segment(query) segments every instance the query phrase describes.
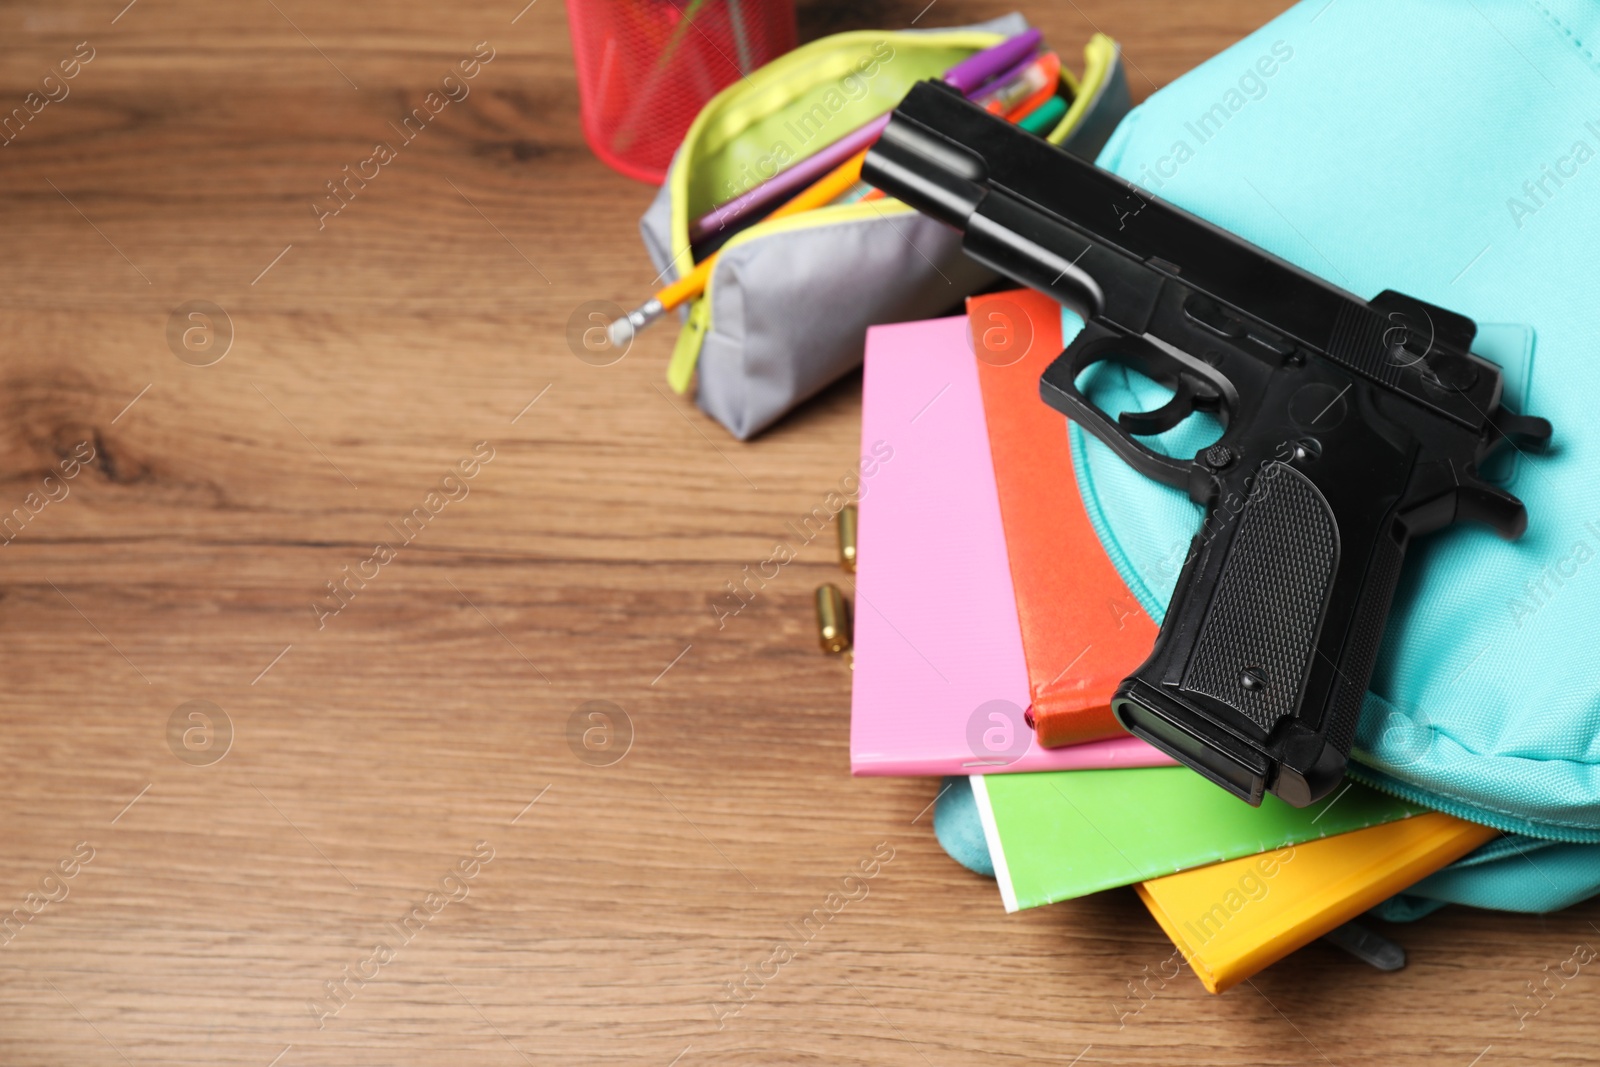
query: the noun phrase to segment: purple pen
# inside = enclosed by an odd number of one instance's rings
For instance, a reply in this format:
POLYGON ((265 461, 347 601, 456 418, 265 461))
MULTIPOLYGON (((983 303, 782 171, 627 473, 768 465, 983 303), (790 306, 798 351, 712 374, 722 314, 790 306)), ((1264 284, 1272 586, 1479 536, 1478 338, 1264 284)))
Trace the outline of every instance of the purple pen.
POLYGON ((998 74, 1006 70, 1036 51, 1042 41, 1042 32, 1037 29, 1030 29, 995 46, 977 53, 948 70, 942 79, 969 97, 998 74))
MULTIPOLYGON (((809 184, 875 141, 891 117, 884 114, 690 223, 690 242, 699 242, 740 219, 809 184)), ((942 78, 970 98, 1002 75, 1011 76, 1027 65, 1044 38, 1038 29, 1030 29, 969 57, 947 71, 942 78)))
POLYGON ((875 141, 889 122, 890 115, 886 113, 843 137, 839 140, 704 215, 690 224, 690 240, 696 243, 738 220, 743 215, 766 206, 787 193, 804 187, 875 141))

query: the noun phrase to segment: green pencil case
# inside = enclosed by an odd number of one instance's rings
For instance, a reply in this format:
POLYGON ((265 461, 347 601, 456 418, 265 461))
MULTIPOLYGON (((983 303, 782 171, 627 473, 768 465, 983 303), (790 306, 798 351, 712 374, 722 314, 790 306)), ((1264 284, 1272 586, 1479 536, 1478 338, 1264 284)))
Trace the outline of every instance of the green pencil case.
MULTIPOLYGON (((794 216, 754 223, 725 242, 703 295, 687 306, 668 370, 668 383, 681 395, 694 386, 698 405, 739 439, 748 439, 861 363, 867 326, 930 317, 952 309, 996 277, 960 252, 960 235, 891 199, 838 203, 794 216)), ((847 32, 811 42, 743 78, 707 103, 684 138, 662 188, 640 222, 644 243, 663 279, 675 279, 695 266, 689 238, 690 222, 783 166, 804 159, 888 110, 919 80, 936 77, 963 59, 1028 28, 1022 16, 1013 14, 983 24, 946 30, 847 32)), ((1076 80, 1063 67, 1062 80, 1073 93, 1072 106, 1047 137, 1092 159, 1131 105, 1117 47, 1111 39, 1098 34, 1086 45, 1084 75, 1076 80)))

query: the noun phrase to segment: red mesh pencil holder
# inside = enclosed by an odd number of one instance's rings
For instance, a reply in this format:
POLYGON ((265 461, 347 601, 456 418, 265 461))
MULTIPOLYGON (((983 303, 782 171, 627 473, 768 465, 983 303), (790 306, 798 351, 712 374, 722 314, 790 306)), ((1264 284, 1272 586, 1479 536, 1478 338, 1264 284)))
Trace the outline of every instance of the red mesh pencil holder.
POLYGON ((725 86, 796 46, 796 31, 792 0, 567 0, 585 138, 594 152, 607 164, 631 177, 656 184, 663 183, 671 157, 700 108, 725 86))

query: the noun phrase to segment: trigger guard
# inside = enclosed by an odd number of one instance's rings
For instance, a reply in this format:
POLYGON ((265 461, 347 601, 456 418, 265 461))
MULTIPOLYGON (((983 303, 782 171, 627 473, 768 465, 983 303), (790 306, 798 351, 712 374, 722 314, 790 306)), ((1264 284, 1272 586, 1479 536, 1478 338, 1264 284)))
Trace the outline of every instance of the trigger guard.
POLYGON ((1076 380, 1083 370, 1102 359, 1106 350, 1148 341, 1145 337, 1129 335, 1090 321, 1040 377, 1041 399, 1080 425, 1143 475, 1171 487, 1192 491, 1193 461, 1160 454, 1138 440, 1132 432, 1094 403, 1077 387, 1076 380))

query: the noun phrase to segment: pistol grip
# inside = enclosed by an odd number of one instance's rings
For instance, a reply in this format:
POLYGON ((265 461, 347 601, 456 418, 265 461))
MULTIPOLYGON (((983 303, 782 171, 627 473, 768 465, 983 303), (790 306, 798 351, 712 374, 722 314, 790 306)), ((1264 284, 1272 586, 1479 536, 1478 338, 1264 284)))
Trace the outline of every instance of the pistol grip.
POLYGON ((1221 499, 1212 506, 1192 548, 1151 658, 1122 684, 1112 703, 1121 724, 1255 805, 1268 790, 1294 806, 1306 806, 1330 792, 1341 779, 1404 551, 1391 522, 1370 524, 1363 544, 1344 540, 1333 508, 1312 479, 1285 461, 1264 463, 1236 510, 1221 499))

